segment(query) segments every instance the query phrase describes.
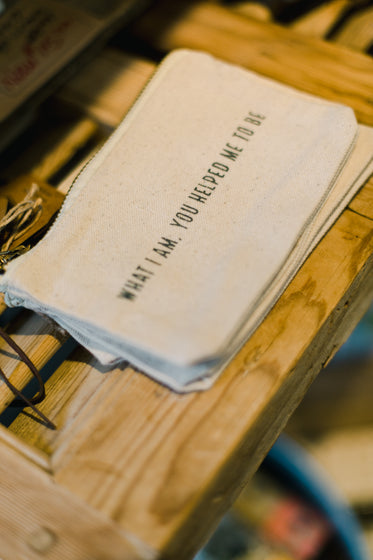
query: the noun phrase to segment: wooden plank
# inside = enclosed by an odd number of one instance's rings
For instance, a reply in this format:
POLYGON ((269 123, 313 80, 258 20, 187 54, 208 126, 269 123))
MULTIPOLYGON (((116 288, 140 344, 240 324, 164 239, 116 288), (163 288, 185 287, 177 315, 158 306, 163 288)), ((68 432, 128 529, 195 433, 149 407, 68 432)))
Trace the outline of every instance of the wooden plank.
POLYGON ((124 533, 120 527, 89 507, 70 493, 57 485, 49 475, 28 461, 9 446, 0 440, 1 461, 0 466, 0 531, 1 555, 4 560, 61 560, 62 558, 72 560, 90 560, 98 557, 107 560, 120 560, 150 559, 155 557, 153 552, 139 541, 124 533))
MULTIPOLYGON (((67 123, 60 120, 58 124, 52 132, 50 128, 43 138, 42 131, 38 128, 37 142, 31 141, 27 145, 16 157, 10 157, 10 161, 6 165, 2 166, 1 173, 3 178, 8 182, 18 177, 24 173, 32 174, 35 178, 43 180, 48 180, 68 162, 82 146, 88 142, 97 133, 97 125, 91 120, 87 118, 80 118, 71 125, 71 118, 67 118, 67 123)), ((2 293, 0 296, 0 314, 7 310, 2 293)))
POLYGON ((76 152, 90 140, 98 130, 97 124, 93 120, 71 111, 64 109, 61 104, 58 111, 51 107, 45 110, 45 115, 35 121, 33 131, 28 131, 24 138, 19 140, 17 152, 13 151, 6 164, 2 166, 1 174, 8 182, 22 175, 33 174, 35 178, 47 181, 58 171, 74 156, 76 152))
POLYGON ((346 23, 333 36, 333 41, 357 50, 365 50, 373 45, 373 7, 369 7, 364 10, 359 11, 355 14, 352 14, 346 23))
MULTIPOLYGON (((80 111, 85 112, 102 126, 100 142, 104 142, 113 127, 118 125, 130 108, 154 71, 156 67, 154 63, 112 48, 106 48, 103 52, 81 70, 80 74, 64 86, 58 93, 57 98, 64 103, 80 111)), ((60 192, 67 192, 73 180, 78 173, 98 149, 98 145, 91 149, 69 172, 58 185, 60 192)))
POLYGON ((36 448, 29 445, 24 442, 19 438, 14 436, 9 430, 0 425, 0 445, 4 445, 10 449, 14 449, 21 457, 26 459, 46 472, 51 473, 51 468, 48 456, 43 452, 36 448))
POLYGON ((344 13, 347 7, 351 6, 351 0, 333 0, 321 5, 297 19, 291 24, 291 29, 309 36, 322 38, 327 36, 328 32, 333 28, 335 23, 344 13))
POLYGON ((188 558, 197 550, 206 534, 206 527, 211 528, 258 465, 320 368, 345 339, 370 303, 373 292, 373 222, 346 211, 336 226, 324 239, 273 311, 211 390, 201 394, 179 396, 169 392, 146 379, 128 373, 118 377, 111 392, 91 403, 91 413, 83 428, 87 435, 77 434, 78 446, 71 441, 61 454, 56 453, 53 462, 57 480, 112 517, 170 557, 188 558), (194 521, 202 519, 204 527, 196 527, 194 521), (102 414, 93 414, 99 406, 102 414), (298 325, 302 316, 302 330, 298 325))
POLYGON ((57 146, 52 149, 50 148, 45 151, 41 159, 37 164, 33 163, 31 170, 31 174, 40 179, 47 180, 55 174, 66 163, 72 158, 79 149, 91 139, 97 131, 97 126, 90 118, 83 118, 78 120, 74 126, 65 133, 64 137, 60 137, 57 146))
POLYGON ((154 71, 156 65, 149 61, 132 56, 111 48, 106 48, 103 52, 81 70, 80 74, 64 86, 58 93, 58 98, 82 111, 91 118, 107 126, 115 127, 119 124, 154 71))
MULTIPOLYGON (((52 357, 66 340, 68 336, 62 330, 57 328, 50 322, 35 314, 25 313, 20 316, 19 320, 13 322, 8 328, 8 332, 16 343, 21 347, 38 369, 42 368, 52 357)), ((2 338, 0 341, 0 366, 12 384, 21 391, 33 377, 27 365, 21 362, 19 358, 2 338)), ((10 390, 2 381, 0 387, 0 411, 4 410, 14 398, 14 394, 10 390)))
POLYGON ((373 125, 372 97, 373 83, 373 60, 367 56, 317 39, 311 38, 273 24, 253 20, 230 11, 217 5, 202 2, 188 7, 183 3, 171 3, 163 1, 143 17, 134 28, 135 35, 156 48, 165 51, 177 48, 190 48, 208 51, 218 57, 239 64, 259 73, 313 94, 346 104, 353 108, 360 122, 373 125))
POLYGON ((230 2, 229 9, 241 14, 258 20, 265 21, 269 21, 272 19, 272 15, 270 9, 262 3, 258 2, 248 1, 237 1, 235 2, 230 2))
POLYGON ((75 352, 64 361, 52 376, 46 383, 47 399, 38 407, 56 424, 57 430, 43 429, 42 425, 29 416, 19 415, 10 426, 9 430, 37 449, 49 456, 69 445, 77 431, 80 432, 83 424, 84 410, 89 404, 92 399, 97 399, 96 394, 105 392, 108 381, 117 374, 113 372, 108 373, 109 369, 99 365, 88 352, 79 347, 75 352))
POLYGON ((164 554, 165 558, 191 558, 221 515, 229 506, 243 485, 253 473, 319 370, 347 337, 368 306, 373 294, 373 222, 347 210, 317 248, 268 317, 210 391, 188 395, 177 395, 141 375, 136 375, 130 368, 108 372, 90 370, 82 355, 75 364, 62 365, 55 391, 41 407, 49 415, 54 410, 59 431, 54 433, 25 417, 19 417, 12 429, 48 452, 52 451, 51 462, 56 481, 74 493, 164 554), (66 397, 61 391, 64 375, 67 374, 66 397), (75 389, 72 384, 75 371, 77 375, 75 389))

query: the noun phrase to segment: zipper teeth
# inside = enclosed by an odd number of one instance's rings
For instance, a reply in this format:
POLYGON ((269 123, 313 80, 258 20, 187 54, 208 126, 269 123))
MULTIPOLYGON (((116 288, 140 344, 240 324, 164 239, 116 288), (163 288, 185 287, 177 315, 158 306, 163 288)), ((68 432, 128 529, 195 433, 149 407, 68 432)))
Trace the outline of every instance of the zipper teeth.
MULTIPOLYGON (((161 69, 168 64, 170 64, 170 55, 167 55, 157 66, 153 74, 143 87, 140 90, 127 113, 120 123, 97 151, 90 157, 77 174, 73 180, 57 213, 53 222, 46 231, 42 238, 34 247, 30 247, 24 254, 28 254, 35 247, 36 247, 46 239, 50 235, 57 224, 61 215, 64 211, 68 202, 71 197, 73 188, 78 180, 84 172, 107 146, 107 144, 116 132, 121 124, 127 121, 131 122, 131 118, 137 107, 138 103, 145 95, 153 84, 161 69)), ((0 263, 0 275, 1 273, 1 267, 4 272, 6 267, 10 261, 6 263, 0 263)), ((179 52, 187 51, 189 49, 178 49, 179 52)), ((12 263, 17 263, 18 258, 15 258, 12 263)))
MULTIPOLYGON (((43 237, 43 239, 47 236, 54 227, 65 207, 71 194, 73 188, 77 181, 86 169, 99 155, 105 148, 107 143, 111 137, 116 131, 122 122, 130 119, 136 108, 138 101, 143 97, 153 84, 154 81, 160 71, 169 62, 169 58, 167 55, 158 65, 152 75, 136 96, 130 108, 121 122, 113 131, 107 140, 102 145, 88 160, 76 175, 71 184, 59 209, 53 222, 43 237)), ((179 49, 183 51, 187 49, 179 49)))
MULTIPOLYGON (((332 177, 330 183, 330 187, 323 196, 300 232, 301 238, 298 246, 293 247, 287 255, 284 262, 288 260, 290 255, 292 255, 291 267, 294 267, 295 260, 299 259, 299 254, 303 252, 305 244, 309 243, 310 236, 313 236, 313 223, 319 214, 324 203, 331 193, 334 186, 348 159, 356 144, 359 133, 359 128, 358 128, 343 157, 332 177), (307 231, 308 228, 308 234, 304 237, 307 231), (294 254, 291 253, 296 249, 294 254)), ((245 331, 245 325, 247 324, 249 315, 252 313, 252 310, 246 310, 245 317, 241 321, 229 339, 226 347, 232 346, 237 348, 241 346, 247 338, 247 331, 245 331)), ((276 278, 277 274, 276 272, 272 278, 266 283, 259 297, 258 303, 261 303, 266 296, 270 286, 276 278)), ((295 276, 296 272, 290 274, 289 282, 285 282, 285 288, 295 276)), ((255 324, 250 331, 252 333, 261 320, 255 320, 255 324)), ((301 265, 303 267, 304 261, 301 265)), ((222 354, 224 357, 224 350, 222 354)))
MULTIPOLYGON (((88 160, 83 166, 74 178, 57 213, 53 222, 47 230, 42 239, 35 245, 37 245, 49 235, 58 221, 67 204, 74 186, 86 169, 100 154, 106 147, 108 142, 118 129, 118 128, 123 122, 131 120, 132 115, 136 110, 138 102, 145 96, 147 92, 152 86, 159 73, 166 65, 170 63, 170 57, 174 56, 175 51, 172 51, 172 54, 165 56, 161 62, 158 65, 150 78, 136 96, 130 108, 121 122, 102 145, 88 160)), ((333 185, 341 170, 344 166, 356 142, 358 133, 357 131, 343 159, 339 165, 330 183, 333 185)), ((183 54, 186 52, 190 52, 190 49, 182 48, 176 50, 179 54, 183 54)), ((316 213, 324 201, 329 191, 322 199, 316 210, 316 213)))

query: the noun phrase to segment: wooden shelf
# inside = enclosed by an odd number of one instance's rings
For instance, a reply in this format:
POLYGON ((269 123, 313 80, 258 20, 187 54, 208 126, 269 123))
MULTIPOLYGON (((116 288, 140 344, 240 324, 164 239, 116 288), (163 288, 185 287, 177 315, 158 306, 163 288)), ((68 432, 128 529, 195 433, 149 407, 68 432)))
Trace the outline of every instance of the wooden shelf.
MULTIPOLYGON (((373 291, 373 180, 367 183, 316 248, 269 315, 209 391, 179 396, 126 365, 111 370, 101 367, 83 348, 66 346, 66 335, 45 319, 24 311, 8 322, 8 332, 26 350, 39 368, 48 366, 47 397, 39 408, 58 425, 52 432, 25 409, 7 427, 1 426, 0 529, 1 552, 3 560, 63 560, 145 558, 191 559, 263 459, 315 377, 349 335, 372 301, 373 291)), ((298 88, 352 106, 360 122, 373 125, 373 61, 368 56, 267 22, 253 19, 215 4, 197 2, 180 12, 161 1, 131 29, 134 36, 161 52, 180 47, 201 49, 298 88)), ((28 143, 2 167, 2 176, 11 181, 21 171, 66 188, 71 178, 125 114, 155 67, 154 63, 108 47, 42 107, 34 126, 39 141, 28 143), (42 117, 48 108, 48 120, 42 117)), ((0 365, 18 388, 25 386, 30 378, 26 368, 10 355, 5 343, 0 343, 0 365)), ((4 411, 13 397, 5 386, 0 384, 0 404, 4 411)))

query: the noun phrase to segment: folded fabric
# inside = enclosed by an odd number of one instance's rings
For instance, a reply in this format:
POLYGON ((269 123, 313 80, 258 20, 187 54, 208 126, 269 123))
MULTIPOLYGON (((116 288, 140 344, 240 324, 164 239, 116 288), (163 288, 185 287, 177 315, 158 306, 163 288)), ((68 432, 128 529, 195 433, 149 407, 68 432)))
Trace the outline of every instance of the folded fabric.
POLYGON ((21 305, 50 316, 106 364, 126 359, 166 385, 180 391, 206 388, 269 311, 306 258, 355 193, 373 171, 373 136, 371 128, 358 126, 352 109, 299 92, 200 52, 178 50, 167 56, 126 118, 74 182, 56 222, 36 247, 10 263, 0 285, 9 305, 21 305))

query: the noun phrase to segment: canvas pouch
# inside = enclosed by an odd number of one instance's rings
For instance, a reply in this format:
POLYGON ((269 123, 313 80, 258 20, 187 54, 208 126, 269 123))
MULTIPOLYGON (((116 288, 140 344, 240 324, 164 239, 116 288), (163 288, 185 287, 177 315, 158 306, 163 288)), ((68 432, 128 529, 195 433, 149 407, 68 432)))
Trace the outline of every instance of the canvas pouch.
POLYGON ((373 138, 371 129, 358 126, 352 109, 305 94, 199 52, 179 50, 168 55, 126 118, 76 179, 54 225, 36 247, 10 263, 0 285, 9 305, 21 305, 50 316, 104 363, 126 359, 160 381, 179 391, 208 387, 226 363, 263 319, 318 241, 372 171, 373 138))

